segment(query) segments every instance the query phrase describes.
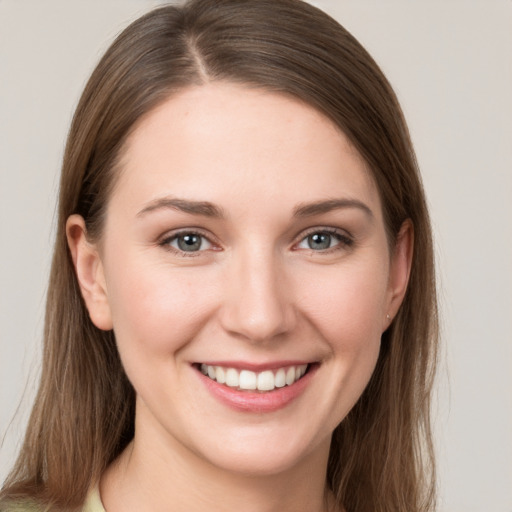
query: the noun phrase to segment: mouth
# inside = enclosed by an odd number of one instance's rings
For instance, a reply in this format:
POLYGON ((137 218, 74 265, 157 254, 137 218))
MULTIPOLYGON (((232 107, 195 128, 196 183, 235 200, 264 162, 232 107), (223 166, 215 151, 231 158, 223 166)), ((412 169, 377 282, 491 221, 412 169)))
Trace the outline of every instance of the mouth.
POLYGON ((320 366, 320 362, 284 361, 264 365, 239 362, 215 362, 194 363, 193 366, 208 392, 221 403, 238 412, 261 414, 275 412, 285 408, 298 399, 305 391, 312 381, 320 366))
POLYGON ((202 363, 196 365, 200 372, 213 381, 237 391, 268 393, 294 384, 303 378, 312 365, 306 364, 287 365, 272 369, 266 369, 262 371, 255 371, 247 369, 240 369, 228 366, 214 365, 202 363))

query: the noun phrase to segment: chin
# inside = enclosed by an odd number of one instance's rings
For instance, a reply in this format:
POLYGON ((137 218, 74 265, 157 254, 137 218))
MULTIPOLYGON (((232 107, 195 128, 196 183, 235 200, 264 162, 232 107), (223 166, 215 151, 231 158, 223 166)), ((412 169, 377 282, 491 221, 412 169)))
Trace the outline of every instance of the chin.
POLYGON ((309 430, 302 431, 296 426, 260 425, 255 428, 247 427, 236 431, 226 432, 226 436, 221 435, 214 438, 206 439, 198 446, 190 447, 198 457, 215 467, 230 473, 253 477, 261 477, 274 476, 292 471, 303 464, 310 464, 315 460, 321 461, 318 467, 326 467, 329 452, 331 437, 330 429, 317 436, 309 430))
MULTIPOLYGON (((300 447, 286 447, 282 449, 277 448, 274 444, 262 443, 258 443, 251 446, 239 447, 236 445, 229 449, 225 449, 218 453, 212 453, 209 457, 209 462, 216 467, 227 472, 249 477, 258 477, 262 478, 266 477, 275 476, 290 472, 310 459, 313 455, 314 449, 304 450, 304 446, 300 447)), ((327 443, 327 454, 330 443, 330 438, 327 443)))

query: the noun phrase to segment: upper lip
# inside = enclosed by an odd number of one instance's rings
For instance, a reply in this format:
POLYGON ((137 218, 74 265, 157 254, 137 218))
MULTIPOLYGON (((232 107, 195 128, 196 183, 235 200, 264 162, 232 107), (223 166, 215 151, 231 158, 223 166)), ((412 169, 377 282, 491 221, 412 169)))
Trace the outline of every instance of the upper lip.
POLYGON ((295 359, 293 360, 283 360, 260 363, 242 361, 210 360, 197 362, 198 365, 204 364, 208 366, 218 366, 226 368, 232 368, 240 370, 248 370, 256 372, 261 372, 267 370, 274 370, 285 367, 313 364, 316 361, 295 359))

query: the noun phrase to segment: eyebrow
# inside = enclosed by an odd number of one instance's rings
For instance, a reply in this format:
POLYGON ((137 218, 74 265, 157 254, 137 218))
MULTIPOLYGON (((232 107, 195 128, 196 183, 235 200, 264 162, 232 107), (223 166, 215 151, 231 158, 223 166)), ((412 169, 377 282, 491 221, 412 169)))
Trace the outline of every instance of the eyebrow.
POLYGON ((152 201, 140 211, 137 213, 137 217, 141 217, 153 211, 164 209, 171 209, 181 211, 190 214, 221 219, 225 217, 221 208, 207 201, 198 201, 174 198, 170 197, 166 197, 152 201))
MULTIPOLYGON (((185 213, 213 218, 222 219, 226 218, 223 211, 219 206, 207 201, 198 201, 167 197, 154 200, 137 213, 137 217, 141 217, 151 212, 162 209, 171 209, 181 211, 185 213)), ((301 203, 293 210, 293 217, 307 217, 327 213, 335 209, 356 208, 361 210, 370 217, 373 218, 373 213, 369 207, 361 201, 353 199, 330 199, 307 203, 301 203)))
POLYGON ((364 203, 355 199, 330 199, 309 203, 302 203, 295 208, 293 213, 294 217, 307 217, 327 213, 333 210, 349 208, 356 208, 362 210, 365 214, 371 218, 374 216, 372 210, 364 203))

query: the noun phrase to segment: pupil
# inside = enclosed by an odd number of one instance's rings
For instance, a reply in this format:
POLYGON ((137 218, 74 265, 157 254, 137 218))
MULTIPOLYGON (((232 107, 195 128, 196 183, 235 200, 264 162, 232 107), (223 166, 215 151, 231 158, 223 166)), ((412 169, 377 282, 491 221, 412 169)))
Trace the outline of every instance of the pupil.
POLYGON ((312 249, 326 249, 330 247, 331 235, 324 233, 317 233, 309 236, 309 247, 312 249))
POLYGON ((188 235, 184 235, 178 238, 178 245, 181 250, 189 252, 199 250, 201 245, 201 237, 197 235, 192 234, 188 235))

